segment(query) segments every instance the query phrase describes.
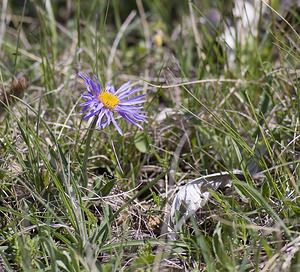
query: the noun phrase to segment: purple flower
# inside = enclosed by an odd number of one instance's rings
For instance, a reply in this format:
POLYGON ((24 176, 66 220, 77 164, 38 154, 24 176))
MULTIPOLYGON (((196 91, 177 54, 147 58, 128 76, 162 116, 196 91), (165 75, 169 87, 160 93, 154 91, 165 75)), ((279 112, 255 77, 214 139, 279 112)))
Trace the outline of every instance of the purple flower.
POLYGON ((79 76, 84 80, 87 90, 82 96, 86 100, 84 103, 80 104, 85 115, 83 119, 88 119, 94 116, 97 116, 96 128, 103 129, 112 122, 118 132, 122 135, 122 132, 114 116, 114 112, 125 119, 128 122, 142 129, 142 126, 137 122, 145 122, 147 118, 144 111, 142 111, 143 106, 140 105, 145 102, 145 94, 132 97, 129 97, 140 90, 140 87, 135 87, 129 81, 116 90, 109 82, 104 89, 101 88, 100 83, 95 75, 93 79, 86 75, 80 73, 79 76))

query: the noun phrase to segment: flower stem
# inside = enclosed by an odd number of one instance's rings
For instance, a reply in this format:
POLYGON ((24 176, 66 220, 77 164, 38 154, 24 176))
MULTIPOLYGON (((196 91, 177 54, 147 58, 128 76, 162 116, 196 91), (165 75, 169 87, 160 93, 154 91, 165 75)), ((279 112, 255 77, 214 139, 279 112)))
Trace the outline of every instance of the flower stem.
POLYGON ((95 117, 92 122, 90 126, 87 134, 86 145, 83 161, 82 166, 82 181, 81 183, 84 188, 86 188, 88 184, 88 180, 87 167, 88 159, 90 151, 90 146, 92 135, 94 131, 97 120, 97 118, 95 117))

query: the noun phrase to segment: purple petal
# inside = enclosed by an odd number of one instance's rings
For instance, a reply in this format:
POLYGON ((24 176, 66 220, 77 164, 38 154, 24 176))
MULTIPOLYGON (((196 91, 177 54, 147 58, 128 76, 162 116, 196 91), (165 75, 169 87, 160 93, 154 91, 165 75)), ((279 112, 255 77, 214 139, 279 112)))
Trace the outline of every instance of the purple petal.
POLYGON ((96 127, 100 128, 101 130, 102 126, 102 120, 106 112, 106 111, 104 108, 101 112, 100 110, 100 113, 98 117, 97 124, 96 122, 96 127))
POLYGON ((117 95, 121 93, 126 90, 127 90, 131 83, 129 80, 128 82, 122 85, 121 86, 115 93, 115 95, 117 95))
POLYGON ((120 104, 123 105, 129 105, 140 104, 146 102, 145 98, 144 100, 143 98, 147 95, 143 94, 145 95, 141 95, 134 97, 130 98, 126 100, 121 100, 120 104))
POLYGON ((112 114, 111 118, 112 117, 111 119, 113 124, 121 136, 122 135, 123 135, 122 131, 118 125, 114 117, 113 116, 112 114))
POLYGON ((141 90, 141 88, 139 87, 136 88, 127 90, 127 91, 122 93, 118 95, 118 98, 121 99, 128 96, 132 95, 133 93, 137 93, 136 92, 141 90))
POLYGON ((101 86, 95 75, 94 77, 96 81, 96 83, 88 76, 82 73, 77 74, 83 79, 84 79, 87 90, 90 95, 95 95, 93 94, 99 95, 99 94, 101 90, 101 86))
POLYGON ((86 120, 93 116, 97 114, 97 112, 96 112, 92 110, 93 111, 91 111, 86 115, 83 117, 83 120, 86 120))
POLYGON ((110 83, 107 83, 106 86, 105 90, 113 94, 115 94, 115 90, 114 86, 110 83))
POLYGON ((128 101, 119 103, 120 106, 127 106, 141 104, 145 102, 147 100, 139 100, 135 101, 128 101))
POLYGON ((131 115, 131 116, 138 121, 145 122, 147 118, 147 116, 140 114, 135 114, 131 115))
POLYGON ((108 110, 107 110, 105 114, 106 118, 107 119, 103 122, 102 127, 103 128, 110 124, 112 117, 112 112, 108 110))
POLYGON ((80 104, 79 105, 83 107, 86 106, 90 105, 90 101, 85 102, 80 104))
POLYGON ((115 109, 117 111, 131 112, 135 112, 138 111, 144 107, 142 106, 131 106, 123 105, 119 104, 115 109))
POLYGON ((86 74, 79 72, 78 75, 80 77, 86 81, 88 81, 89 78, 86 74))
POLYGON ((130 116, 125 113, 120 113, 121 116, 127 121, 138 127, 143 130, 143 127, 133 120, 130 116))

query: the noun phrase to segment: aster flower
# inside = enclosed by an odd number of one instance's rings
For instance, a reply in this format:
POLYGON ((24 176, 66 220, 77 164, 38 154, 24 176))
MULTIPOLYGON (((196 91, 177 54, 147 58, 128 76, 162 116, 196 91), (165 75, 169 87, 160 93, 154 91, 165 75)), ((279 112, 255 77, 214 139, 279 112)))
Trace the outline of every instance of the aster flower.
POLYGON ((116 114, 124 119, 128 122, 142 129, 142 126, 137 122, 145 122, 147 118, 145 114, 142 110, 143 106, 141 104, 145 102, 145 94, 132 97, 130 97, 141 89, 130 82, 121 85, 116 91, 113 85, 109 83, 102 89, 99 81, 95 75, 93 79, 86 75, 80 73, 79 76, 84 80, 87 90, 82 96, 86 101, 81 104, 83 113, 86 115, 82 119, 88 119, 97 115, 96 128, 102 129, 109 125, 111 121, 121 136, 122 132, 114 116, 116 114))

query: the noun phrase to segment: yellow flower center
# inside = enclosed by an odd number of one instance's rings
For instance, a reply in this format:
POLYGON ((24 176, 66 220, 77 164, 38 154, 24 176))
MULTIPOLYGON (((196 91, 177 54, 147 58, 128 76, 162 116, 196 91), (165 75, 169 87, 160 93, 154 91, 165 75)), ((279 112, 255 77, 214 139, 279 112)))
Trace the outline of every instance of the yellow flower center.
POLYGON ((110 110, 114 109, 119 103, 120 102, 117 96, 114 95, 106 91, 104 91, 100 93, 98 97, 98 100, 103 103, 104 107, 110 110))

